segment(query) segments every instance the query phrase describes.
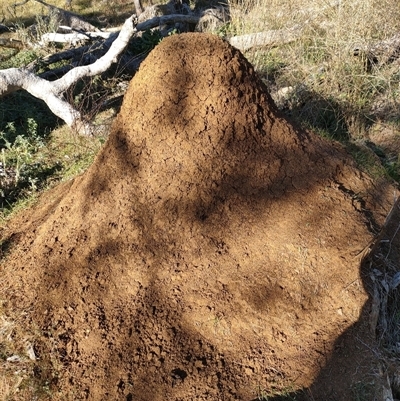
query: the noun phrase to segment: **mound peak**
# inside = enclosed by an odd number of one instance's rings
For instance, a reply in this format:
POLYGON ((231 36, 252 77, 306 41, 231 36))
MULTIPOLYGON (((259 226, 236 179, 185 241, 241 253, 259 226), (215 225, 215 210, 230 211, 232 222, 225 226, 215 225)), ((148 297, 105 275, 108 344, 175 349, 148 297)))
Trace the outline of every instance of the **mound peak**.
MULTIPOLYGON (((261 80, 240 52, 215 36, 204 34, 185 34, 168 37, 149 55, 132 81, 108 140, 88 172, 63 188, 63 193, 39 205, 22 231, 21 239, 4 266, 10 301, 15 307, 29 309, 26 327, 39 328, 44 335, 34 338, 41 360, 58 360, 63 366, 54 385, 54 399, 73 393, 72 399, 107 400, 254 399, 260 389, 313 387, 315 400, 325 391, 315 381, 334 349, 337 337, 358 322, 367 298, 360 272, 359 253, 373 237, 371 227, 379 227, 389 207, 389 186, 382 185, 379 198, 371 195, 377 185, 357 170, 341 147, 325 141, 288 123, 278 112, 261 80)), ((337 399, 347 399, 351 378, 341 375, 337 399)), ((361 364, 367 353, 359 351, 352 362, 361 364)))

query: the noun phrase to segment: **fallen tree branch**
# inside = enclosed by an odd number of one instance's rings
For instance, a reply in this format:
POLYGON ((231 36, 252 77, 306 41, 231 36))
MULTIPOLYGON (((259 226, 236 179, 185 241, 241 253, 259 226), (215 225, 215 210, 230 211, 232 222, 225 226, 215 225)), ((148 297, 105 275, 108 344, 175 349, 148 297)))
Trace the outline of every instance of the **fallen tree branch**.
POLYGON ((373 64, 381 66, 391 63, 400 58, 400 32, 390 38, 385 40, 380 41, 376 43, 372 46, 362 46, 358 47, 353 50, 354 55, 365 55, 370 64, 373 64))
POLYGON ((81 114, 76 110, 67 102, 63 99, 63 93, 81 78, 95 76, 105 71, 114 63, 118 60, 118 57, 126 47, 131 37, 136 31, 134 24, 134 16, 130 16, 125 22, 116 40, 114 41, 105 55, 90 65, 77 67, 69 71, 61 78, 55 81, 51 82, 37 76, 25 68, 13 68, 0 71, 0 97, 18 90, 23 89, 27 91, 34 96, 43 100, 54 114, 60 118, 70 127, 76 130, 82 134, 88 134, 92 133, 92 129, 91 125, 83 121, 81 114))
POLYGON ((301 37, 303 30, 301 27, 297 26, 290 29, 272 30, 253 34, 249 34, 231 37, 229 41, 231 45, 235 47, 241 51, 246 51, 254 47, 275 46, 288 43, 295 41, 301 37))
POLYGON ((105 41, 62 51, 45 57, 40 59, 35 60, 26 66, 27 69, 32 72, 36 71, 38 67, 48 66, 57 62, 66 60, 70 60, 70 64, 69 69, 84 65, 91 64, 105 55, 110 48, 115 39, 117 38, 119 33, 111 32, 109 38, 105 41))
POLYGON ((136 15, 139 16, 143 11, 143 7, 141 3, 141 0, 133 0, 134 5, 135 7, 136 15))
POLYGON ((111 65, 113 63, 117 62, 119 56, 128 44, 130 39, 137 30, 134 24, 134 20, 135 16, 132 16, 126 20, 116 40, 112 44, 107 53, 102 57, 92 64, 85 66, 76 67, 58 80, 52 83, 59 93, 66 91, 73 83, 84 77, 88 77, 97 75, 107 70, 111 65))
POLYGON ((54 32, 56 33, 49 33, 43 34, 39 43, 41 45, 47 45, 50 43, 67 43, 74 46, 81 42, 98 38, 102 38, 105 39, 109 38, 112 34, 111 32, 81 32, 83 33, 77 32, 63 34, 54 32))
POLYGON ((318 25, 318 19, 325 11, 339 5, 339 0, 333 0, 330 2, 328 1, 327 5, 319 9, 304 9, 303 11, 307 14, 311 14, 311 17, 301 24, 293 26, 294 27, 275 30, 269 30, 252 34, 249 34, 231 37, 229 40, 230 44, 243 52, 257 47, 276 46, 293 42, 301 38, 305 28, 311 23, 318 25))
MULTIPOLYGON (((58 43, 68 43, 74 45, 78 43, 99 38, 109 39, 115 32, 111 31, 102 32, 102 31, 89 32, 78 31, 71 33, 47 33, 42 36, 39 44, 58 43)), ((136 25, 136 32, 144 31, 164 25, 170 25, 180 23, 197 24, 201 17, 194 15, 170 14, 172 15, 157 16, 136 25)))
MULTIPOLYGON (((75 37, 82 41, 91 39, 108 38, 103 43, 99 42, 92 45, 88 45, 66 50, 34 61, 25 67, 33 73, 38 66, 49 65, 64 60, 71 60, 71 66, 65 66, 54 72, 49 71, 40 75, 43 77, 48 77, 56 75, 60 75, 68 71, 72 68, 79 66, 91 64, 101 57, 107 52, 122 28, 120 26, 117 32, 115 28, 102 32, 87 32, 79 34, 80 35, 75 37)), ((201 16, 192 16, 177 14, 153 18, 137 25, 132 36, 141 31, 145 31, 158 26, 166 24, 172 24, 180 22, 196 24, 201 18, 201 16)), ((140 62, 136 61, 143 57, 138 57, 131 62, 128 60, 124 60, 124 64, 129 71, 136 70, 140 62)), ((68 39, 61 38, 68 35, 50 33, 45 37, 49 40, 53 39, 58 40, 64 44, 68 39)))

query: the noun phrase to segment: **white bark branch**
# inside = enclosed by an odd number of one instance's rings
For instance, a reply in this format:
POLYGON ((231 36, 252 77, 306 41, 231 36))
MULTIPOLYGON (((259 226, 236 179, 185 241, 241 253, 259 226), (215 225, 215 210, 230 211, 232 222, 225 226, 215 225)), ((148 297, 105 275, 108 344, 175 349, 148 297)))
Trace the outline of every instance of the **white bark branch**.
POLYGON ((63 97, 59 92, 54 90, 55 89, 52 83, 39 77, 25 69, 21 68, 13 68, 0 71, 0 97, 18 90, 24 89, 35 97, 44 101, 52 112, 66 123, 70 127, 76 129, 82 134, 86 134, 90 133, 90 127, 88 124, 84 123, 79 112, 72 107, 63 97))
POLYGON ((108 69, 112 63, 117 61, 118 57, 126 47, 131 37, 136 31, 133 20, 134 16, 130 16, 125 22, 120 33, 117 38, 112 44, 108 52, 94 63, 90 65, 78 67, 71 70, 58 80, 51 82, 41 78, 24 68, 13 68, 4 70, 0 70, 0 97, 20 89, 24 89, 36 97, 45 101, 48 106, 53 113, 64 121, 70 127, 76 129, 83 134, 87 134, 91 132, 91 126, 84 122, 79 112, 72 107, 69 103, 64 100, 63 93, 81 78, 100 74, 108 69))
POLYGON ((327 10, 336 7, 341 3, 337 0, 333 0, 331 1, 327 1, 326 6, 319 8, 314 8, 303 9, 302 12, 310 17, 302 23, 291 27, 275 30, 269 30, 252 34, 241 35, 232 37, 229 41, 231 45, 244 52, 253 48, 269 46, 277 46, 293 42, 301 38, 305 28, 311 23, 315 24, 319 24, 320 16, 327 10))
POLYGON ((128 44, 130 39, 136 31, 134 24, 134 16, 132 16, 126 20, 116 40, 112 44, 108 52, 94 63, 86 66, 77 67, 71 70, 61 78, 53 82, 55 90, 59 93, 66 91, 73 83, 84 77, 97 75, 107 70, 112 64, 118 60, 118 56, 121 54, 128 44))
POLYGON ((193 23, 194 24, 198 22, 199 16, 175 14, 152 18, 136 26, 136 16, 133 15, 125 21, 118 36, 114 39, 115 33, 102 45, 105 49, 110 46, 104 55, 99 58, 93 63, 73 68, 60 78, 51 82, 36 75, 32 72, 34 65, 27 68, 13 68, 5 70, 0 70, 0 97, 18 90, 24 89, 34 96, 44 101, 53 113, 64 121, 67 125, 83 134, 87 134, 91 132, 91 128, 90 124, 84 122, 80 113, 64 99, 64 93, 75 83, 82 78, 96 76, 108 70, 112 64, 118 61, 118 58, 127 46, 132 36, 139 31, 144 31, 161 25, 179 22, 193 23))
POLYGON ((67 34, 53 32, 49 33, 46 33, 41 36, 41 40, 38 45, 45 46, 51 43, 67 43, 71 45, 76 46, 78 43, 93 39, 98 38, 108 39, 112 34, 111 32, 87 32, 83 33, 79 32, 67 33, 67 34))
MULTIPOLYGON (((47 33, 42 35, 40 44, 45 44, 50 42, 57 43, 68 43, 75 44, 79 42, 90 40, 94 38, 101 38, 108 39, 116 32, 113 30, 109 30, 105 32, 86 32, 60 33, 47 33)), ((145 31, 154 28, 164 25, 169 25, 177 23, 182 23, 197 24, 201 17, 199 16, 193 15, 172 14, 170 15, 158 16, 137 24, 135 32, 145 31)), ((67 30, 70 27, 59 27, 67 30)), ((122 28, 117 29, 121 30, 122 28)))

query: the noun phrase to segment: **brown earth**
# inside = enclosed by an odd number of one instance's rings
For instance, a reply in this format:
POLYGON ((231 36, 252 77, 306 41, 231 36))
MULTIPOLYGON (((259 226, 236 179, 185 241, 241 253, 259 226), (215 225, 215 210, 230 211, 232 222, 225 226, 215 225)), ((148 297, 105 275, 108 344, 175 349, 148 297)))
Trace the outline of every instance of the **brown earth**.
POLYGON ((379 378, 374 339, 369 320, 368 272, 362 256, 383 224, 393 199, 393 188, 385 182, 376 182, 359 171, 341 146, 294 127, 279 114, 266 89, 242 55, 217 37, 204 34, 183 34, 166 38, 148 57, 132 81, 110 135, 98 157, 85 174, 46 193, 36 207, 15 219, 2 231, 3 250, 8 250, 1 266, 3 279, 0 288, 5 310, 14 315, 20 312, 19 325, 34 344, 37 380, 48 381, 53 400, 251 400, 275 392, 292 390, 291 399, 326 400, 351 400, 356 389, 373 385, 365 400, 377 398, 379 378))

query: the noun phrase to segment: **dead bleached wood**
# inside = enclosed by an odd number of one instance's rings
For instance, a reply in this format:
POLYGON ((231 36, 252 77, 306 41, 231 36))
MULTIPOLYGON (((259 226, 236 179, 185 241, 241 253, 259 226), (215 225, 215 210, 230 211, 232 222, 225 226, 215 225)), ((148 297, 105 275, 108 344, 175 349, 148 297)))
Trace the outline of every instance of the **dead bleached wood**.
POLYGON ((109 38, 112 34, 111 32, 83 32, 85 33, 75 32, 63 34, 54 32, 56 33, 47 33, 42 35, 40 42, 38 42, 39 45, 44 46, 48 45, 50 43, 59 43, 68 44, 74 46, 80 43, 88 40, 92 40, 97 38, 101 38, 105 39, 109 38))
MULTIPOLYGON (((26 66, 29 71, 34 72, 37 66, 50 65, 63 60, 69 60, 71 65, 63 67, 55 71, 48 71, 42 74, 41 77, 51 78, 58 77, 68 71, 73 67, 91 64, 104 55, 108 50, 122 28, 120 26, 117 31, 113 29, 106 32, 96 32, 74 33, 69 36, 69 34, 49 34, 43 38, 50 41, 57 41, 61 43, 82 43, 89 40, 107 38, 104 42, 98 42, 92 45, 87 45, 69 49, 58 53, 53 54, 35 61, 26 66)), ((178 14, 153 18, 137 25, 133 34, 165 24, 174 24, 179 22, 194 23, 198 22, 201 17, 197 16, 190 16, 178 14)), ((137 69, 142 57, 138 57, 133 60, 124 57, 121 63, 128 72, 132 72, 137 69)), ((66 27, 61 28, 66 29, 66 27)))
MULTIPOLYGON (((88 134, 92 132, 92 127, 82 119, 81 114, 64 99, 63 95, 74 83, 83 78, 99 75, 105 71, 116 61, 128 44, 130 39, 135 33, 164 25, 179 23, 185 23, 196 24, 201 16, 174 14, 171 15, 158 16, 135 26, 136 22, 136 14, 126 20, 118 36, 114 33, 104 33, 107 38, 104 43, 97 43, 92 46, 107 52, 100 57, 91 53, 93 48, 88 46, 81 48, 68 50, 60 55, 49 56, 47 62, 49 63, 66 58, 75 58, 78 54, 81 58, 77 67, 70 66, 64 67, 60 73, 65 75, 51 82, 39 76, 34 73, 37 63, 33 63, 26 68, 13 68, 0 71, 0 97, 18 90, 25 90, 34 96, 43 100, 54 114, 64 121, 67 125, 83 134, 88 134), (82 66, 82 62, 91 62, 82 66)), ((136 68, 142 59, 138 58, 134 60, 122 59, 123 68, 136 68)), ((81 38, 89 38, 91 34, 82 33, 81 38)), ((103 32, 97 35, 103 37, 103 32)), ((45 76, 50 77, 47 72, 45 76)), ((43 0, 35 0, 41 2, 43 0)))
POLYGON ((195 28, 195 31, 202 32, 216 32, 222 27, 230 21, 230 15, 227 8, 223 6, 217 6, 203 11, 195 28))
POLYGON ((382 66, 394 62, 400 58, 400 32, 394 35, 390 38, 380 41, 372 45, 368 46, 359 46, 353 49, 354 55, 363 55, 367 58, 368 62, 372 65, 377 65, 382 66))
POLYGON ((136 14, 139 16, 143 11, 143 7, 141 3, 141 0, 133 0, 133 1, 135 8, 136 14))
POLYGON ((81 78, 95 76, 105 71, 115 62, 126 47, 130 39, 136 30, 134 24, 134 15, 126 20, 117 38, 112 44, 110 48, 106 54, 92 64, 85 66, 76 67, 68 72, 61 78, 51 82, 39 77, 25 68, 13 68, 4 70, 0 70, 0 97, 18 90, 23 89, 27 91, 35 97, 43 100, 54 114, 60 118, 69 126, 82 134, 88 134, 92 133, 92 127, 82 119, 81 114, 63 99, 63 93, 81 78))
POLYGON ((297 26, 290 29, 271 30, 263 32, 256 33, 237 36, 232 37, 229 41, 231 45, 235 47, 241 51, 247 51, 253 48, 271 46, 276 46, 284 44, 290 43, 297 40, 301 37, 303 30, 301 27, 297 26))
POLYGON ((304 15, 311 16, 300 24, 292 27, 274 30, 268 30, 261 32, 236 36, 229 39, 230 44, 241 51, 247 51, 253 48, 264 47, 273 47, 293 42, 300 39, 306 27, 310 25, 311 23, 320 26, 324 23, 320 21, 322 15, 329 9, 336 7, 340 5, 340 1, 337 0, 327 1, 325 6, 321 8, 315 8, 315 7, 303 9, 299 11, 304 15))
MULTIPOLYGON (((105 32, 76 32, 63 34, 61 33, 47 33, 41 36, 40 46, 50 43, 67 43, 73 45, 98 38, 106 39, 112 37, 116 30, 109 30, 105 32)), ((158 16, 137 24, 136 28, 136 32, 146 31, 147 30, 165 25, 170 25, 178 23, 197 24, 202 16, 175 14, 158 16)), ((62 27, 65 31, 68 28, 64 26, 62 27)))
MULTIPOLYGON (((108 39, 103 42, 98 42, 84 46, 68 49, 58 53, 52 54, 32 62, 25 67, 32 72, 37 71, 37 67, 44 66, 49 66, 60 61, 69 60, 70 66, 66 69, 68 70, 79 66, 91 64, 106 54, 117 37, 119 33, 111 32, 110 31, 108 39)), ((51 75, 51 71, 47 72, 51 75)), ((119 31, 122 29, 120 26, 119 31)), ((62 70, 65 70, 64 66, 62 70)), ((65 75, 63 74, 59 76, 65 75)))
POLYGON ((112 44, 109 50, 105 55, 95 62, 87 66, 81 66, 72 70, 60 79, 52 83, 58 88, 58 90, 63 92, 69 88, 74 83, 78 80, 84 77, 93 76, 97 75, 107 70, 111 65, 113 63, 117 62, 119 54, 120 55, 128 44, 130 39, 137 30, 134 25, 135 16, 132 16, 126 20, 116 40, 112 44))

